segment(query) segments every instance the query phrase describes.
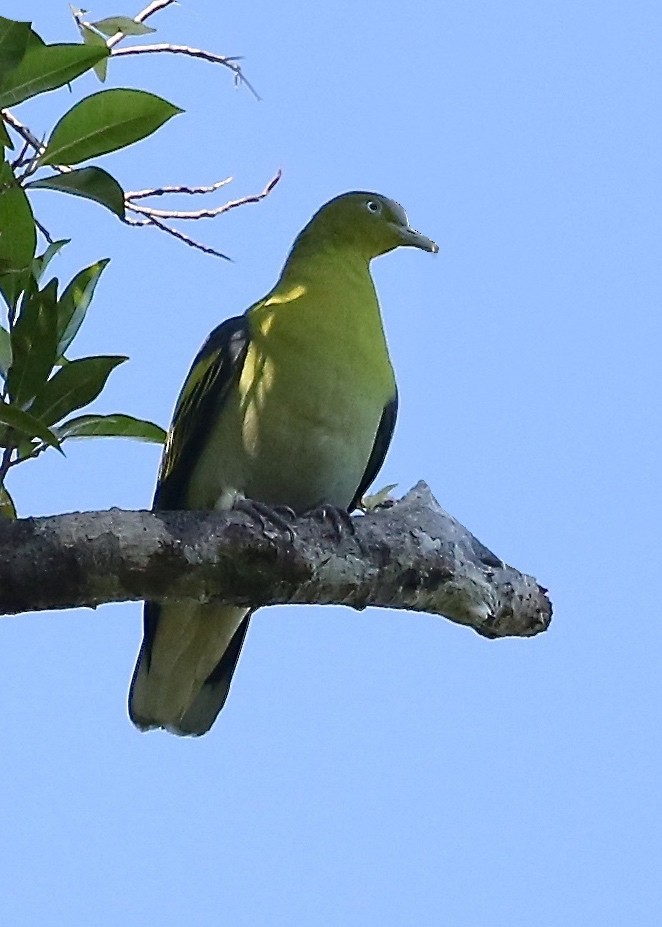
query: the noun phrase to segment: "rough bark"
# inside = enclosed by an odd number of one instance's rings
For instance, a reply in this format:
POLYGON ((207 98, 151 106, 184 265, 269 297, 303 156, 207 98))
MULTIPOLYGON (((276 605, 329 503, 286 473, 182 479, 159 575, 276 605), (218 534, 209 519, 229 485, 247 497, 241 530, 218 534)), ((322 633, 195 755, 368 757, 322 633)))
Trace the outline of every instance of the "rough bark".
POLYGON ((352 519, 355 529, 337 531, 337 523, 305 517, 292 522, 291 533, 276 522, 257 520, 242 512, 132 512, 115 509, 0 522, 0 613, 8 614, 139 599, 217 598, 227 604, 263 605, 285 603, 345 604, 360 609, 369 605, 414 610, 440 615, 468 626, 487 637, 532 636, 548 628, 552 610, 546 591, 532 578, 505 564, 440 507, 426 484, 420 483, 394 505, 352 519))

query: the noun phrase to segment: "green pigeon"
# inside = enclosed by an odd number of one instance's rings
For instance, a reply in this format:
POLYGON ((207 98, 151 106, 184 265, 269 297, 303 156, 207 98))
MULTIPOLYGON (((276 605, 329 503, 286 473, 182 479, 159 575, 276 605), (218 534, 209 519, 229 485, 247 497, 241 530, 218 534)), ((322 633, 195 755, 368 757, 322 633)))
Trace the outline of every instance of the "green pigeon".
MULTIPOLYGON (((372 192, 350 192, 332 199, 317 212, 296 239, 275 287, 242 315, 224 321, 210 335, 194 361, 177 402, 162 459, 153 506, 154 510, 227 510, 252 500, 263 508, 286 507, 300 515, 323 507, 348 513, 355 509, 382 466, 394 430, 397 408, 397 390, 370 268, 371 260, 402 245, 437 253, 438 245, 409 226, 406 212, 397 202, 372 192)), ((207 733, 225 702, 250 621, 251 609, 193 601, 145 602, 143 639, 129 692, 129 714, 139 729, 163 728, 181 736, 207 733)))

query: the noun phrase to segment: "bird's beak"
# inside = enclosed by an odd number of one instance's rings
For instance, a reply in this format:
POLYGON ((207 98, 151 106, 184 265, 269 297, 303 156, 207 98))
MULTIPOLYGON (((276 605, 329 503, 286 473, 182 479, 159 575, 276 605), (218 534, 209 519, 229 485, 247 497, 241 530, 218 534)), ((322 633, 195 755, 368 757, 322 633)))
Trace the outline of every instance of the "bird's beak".
POLYGON ((399 243, 403 246, 412 246, 431 253, 437 253, 439 249, 438 245, 433 241, 414 229, 408 226, 395 226, 399 240, 399 243))

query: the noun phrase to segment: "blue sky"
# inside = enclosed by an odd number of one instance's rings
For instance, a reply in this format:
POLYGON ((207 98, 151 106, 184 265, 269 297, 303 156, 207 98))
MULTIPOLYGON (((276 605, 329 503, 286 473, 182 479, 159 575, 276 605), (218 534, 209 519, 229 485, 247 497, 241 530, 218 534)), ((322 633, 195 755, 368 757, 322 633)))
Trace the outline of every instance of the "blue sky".
MULTIPOLYGON (((424 477, 442 504, 501 556, 550 588, 556 614, 549 633, 528 641, 489 641, 441 619, 407 613, 302 607, 265 610, 255 618, 228 705, 210 734, 196 741, 134 731, 125 714, 125 693, 141 634, 138 604, 19 617, 1 622, 0 666, 2 920, 14 927, 158 923, 162 925, 452 925, 456 927, 658 925, 662 916, 661 686, 662 627, 658 621, 660 263, 659 3, 446 2, 426 5, 254 3, 226 5, 190 0, 154 19, 159 39, 245 56, 245 71, 263 98, 259 103, 212 65, 158 55, 111 62, 110 86, 142 86, 187 110, 145 143, 102 162, 129 190, 164 183, 206 183, 233 174, 232 197, 258 191, 279 167, 284 179, 266 202, 187 230, 233 255, 232 265, 203 256, 153 231, 128 229, 93 205, 35 192, 38 213, 54 235, 75 239, 54 267, 62 279, 102 256, 111 259, 77 346, 79 353, 127 353, 132 361, 114 373, 97 409, 148 416, 165 425, 192 357, 212 326, 243 309, 272 285, 295 234, 323 201, 347 189, 373 189, 403 202, 414 226, 439 241, 440 254, 397 251, 373 265, 401 394, 400 424, 378 485, 397 481, 402 492, 424 477)), ((10 486, 24 515, 150 503, 159 450, 119 441, 71 444, 65 461, 53 453, 16 472, 10 486)), ((5 2, 2 15, 26 19, 49 41, 75 41, 66 3, 5 2)), ((24 105, 16 112, 43 133, 78 94, 98 89, 88 76, 66 91, 24 105)), ((100 2, 95 16, 138 11, 100 2)))

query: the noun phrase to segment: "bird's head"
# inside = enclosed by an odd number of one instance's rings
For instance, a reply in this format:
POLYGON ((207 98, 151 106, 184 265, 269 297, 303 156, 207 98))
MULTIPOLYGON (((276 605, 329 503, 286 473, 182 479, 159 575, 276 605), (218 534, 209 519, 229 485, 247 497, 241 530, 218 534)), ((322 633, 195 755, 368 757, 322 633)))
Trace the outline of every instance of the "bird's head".
POLYGON ((325 240, 331 240, 338 245, 355 249, 369 260, 401 246, 412 246, 435 254, 439 249, 435 242, 410 227, 405 211, 399 203, 379 194, 368 192, 349 192, 341 195, 326 203, 313 217, 301 236, 317 236, 325 240))

